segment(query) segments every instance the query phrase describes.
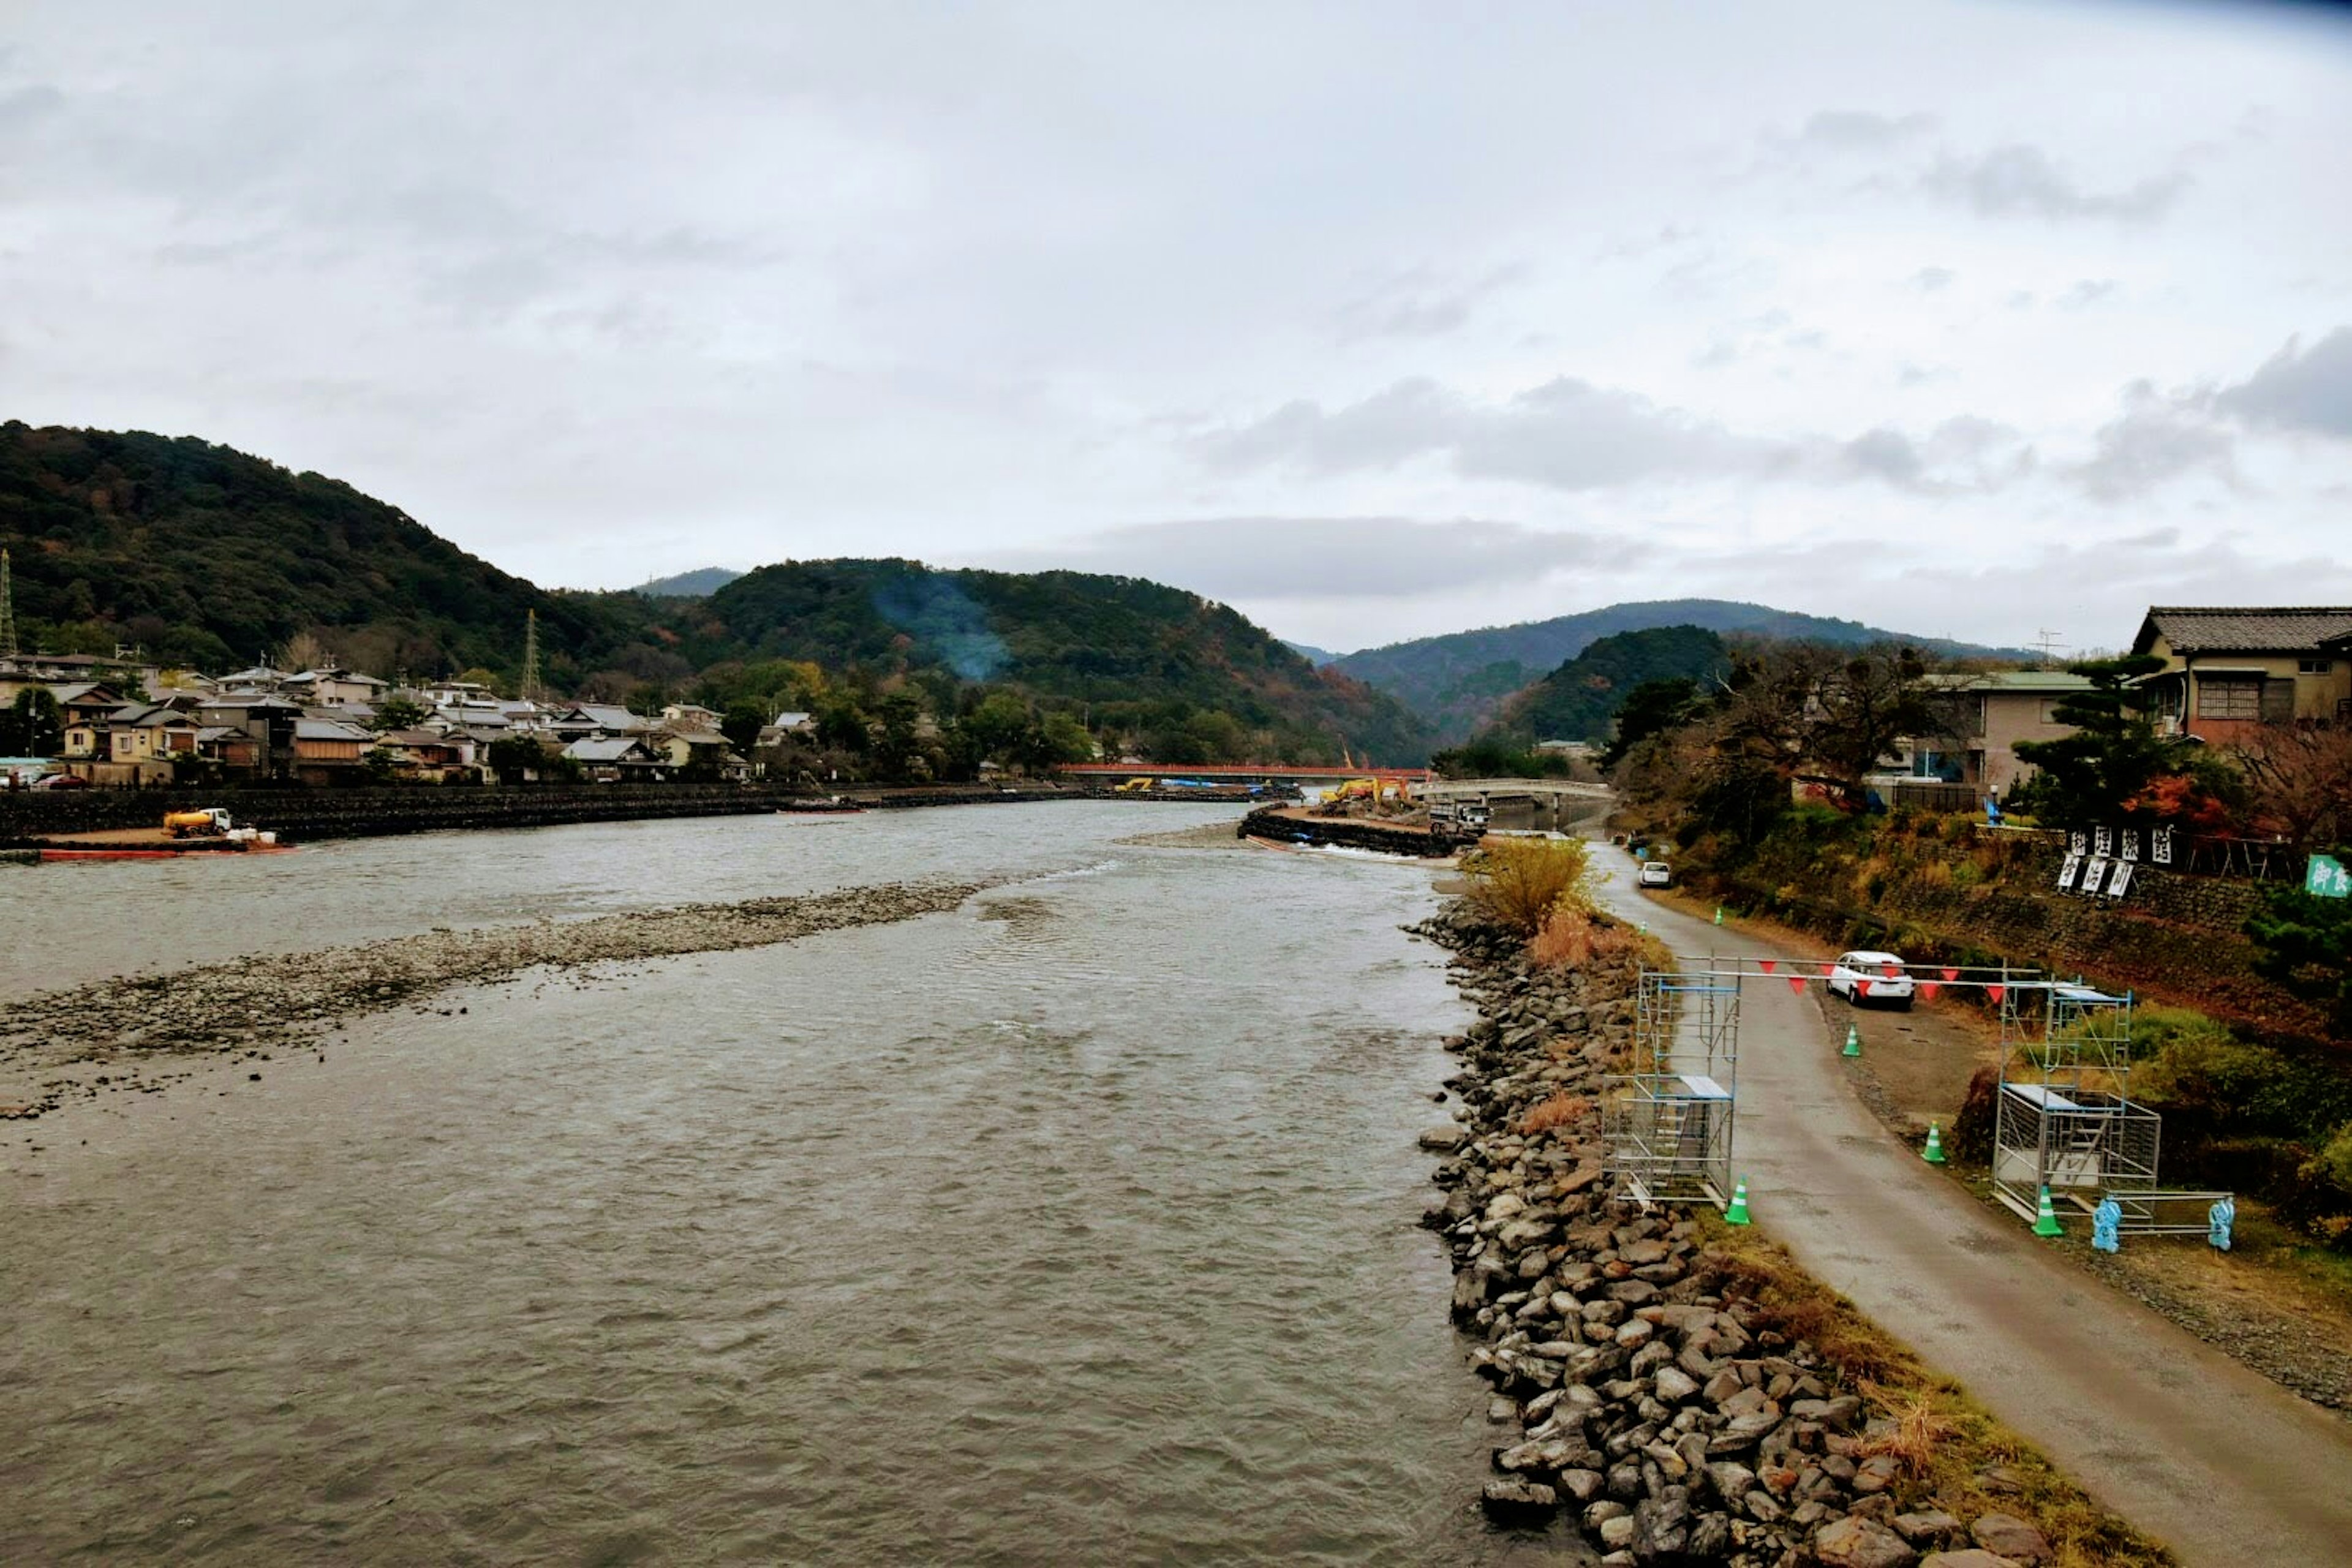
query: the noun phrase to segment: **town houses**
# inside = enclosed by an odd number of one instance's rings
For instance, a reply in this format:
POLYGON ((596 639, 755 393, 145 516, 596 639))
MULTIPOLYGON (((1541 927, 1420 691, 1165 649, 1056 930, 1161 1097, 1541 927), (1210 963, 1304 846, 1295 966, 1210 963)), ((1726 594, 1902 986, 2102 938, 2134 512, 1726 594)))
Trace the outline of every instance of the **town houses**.
MULTIPOLYGON (((616 704, 548 702, 504 699, 480 680, 393 681, 333 664, 285 671, 264 664, 217 676, 164 668, 131 657, 24 655, 0 658, 0 710, 14 710, 22 693, 43 692, 54 708, 27 698, 26 711, 53 710, 54 721, 36 754, 6 758, 5 786, 144 788, 184 784, 267 783, 325 787, 395 783, 538 782, 575 778, 595 782, 744 781, 759 771, 719 732, 720 716, 707 708, 678 702, 648 718, 616 704)), ((765 730, 785 734, 807 721, 784 713, 765 730)))

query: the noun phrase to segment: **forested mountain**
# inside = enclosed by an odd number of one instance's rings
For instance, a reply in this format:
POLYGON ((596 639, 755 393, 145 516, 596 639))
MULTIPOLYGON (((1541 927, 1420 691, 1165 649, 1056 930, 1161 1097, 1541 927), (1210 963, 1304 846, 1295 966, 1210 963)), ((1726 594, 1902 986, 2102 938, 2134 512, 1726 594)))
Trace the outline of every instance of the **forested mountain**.
POLYGON ((160 661, 222 672, 307 647, 373 674, 428 678, 478 668, 510 687, 521 666, 526 613, 538 612, 542 677, 553 692, 650 705, 684 696, 713 705, 830 702, 837 712, 873 710, 905 690, 944 720, 996 691, 1087 720, 1109 742, 1144 744, 1157 761, 1202 762, 1239 756, 1338 761, 1343 749, 1401 763, 1426 754, 1422 725, 1397 702, 1345 676, 1321 671, 1234 611, 1181 590, 1128 577, 935 570, 906 561, 821 561, 769 566, 717 585, 708 597, 546 591, 466 552, 395 508, 317 473, 301 473, 195 438, 26 426, 0 424, 0 545, 11 552, 21 642, 54 651, 111 652, 117 643, 138 643, 160 661))
POLYGON ((1602 742, 1627 695, 1646 681, 1683 679, 1705 682, 1725 671, 1728 663, 1723 640, 1716 633, 1693 626, 1676 626, 1614 634, 1594 641, 1578 655, 1505 702, 1496 724, 1483 737, 1525 745, 1549 740, 1602 742))
POLYGON ((361 668, 431 676, 474 667, 511 670, 520 660, 526 611, 538 611, 546 672, 558 685, 599 667, 637 635, 627 606, 606 603, 618 596, 553 595, 466 552, 393 507, 317 473, 300 473, 195 438, 26 426, 0 423, 0 544, 11 552, 20 642, 61 651, 111 652, 117 642, 140 644, 161 661, 215 670, 238 668, 281 651, 297 635, 309 634, 338 658, 361 668))
POLYGON ((1463 739, 1493 720, 1505 699, 1581 652, 1598 638, 1622 632, 1685 625, 1722 634, 1739 632, 1787 639, 1860 645, 1889 640, 1955 656, 2010 652, 1883 630, 1855 622, 1811 616, 1751 604, 1708 598, 1621 604, 1544 621, 1427 637, 1341 656, 1334 666, 1398 698, 1433 726, 1438 743, 1463 739))

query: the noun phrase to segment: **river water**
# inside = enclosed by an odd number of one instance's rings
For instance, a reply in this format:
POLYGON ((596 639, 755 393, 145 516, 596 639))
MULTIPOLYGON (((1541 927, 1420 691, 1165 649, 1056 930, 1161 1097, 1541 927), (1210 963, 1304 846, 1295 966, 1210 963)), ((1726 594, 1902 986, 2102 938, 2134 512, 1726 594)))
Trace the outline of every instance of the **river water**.
POLYGON ((219 1563, 1557 1563, 1565 1542, 1490 1531, 1475 1508, 1492 1438, 1445 1310, 1451 1284, 1440 1247, 1414 1226, 1433 1161, 1412 1144, 1448 1064, 1438 1039, 1465 1021, 1434 951, 1398 931, 1433 907, 1426 869, 1330 857, 1120 843, 1221 816, 1195 806, 1053 804, 815 819, 740 818, 364 841, 223 866, 117 865, 0 870, 11 988, 415 930, 949 874, 1016 875, 952 915, 583 974, 540 973, 354 1023, 320 1059, 214 1066, 168 1092, 79 1106, 0 1137, 0 1302, 9 1320, 0 1359, 0 1561, 219 1563))

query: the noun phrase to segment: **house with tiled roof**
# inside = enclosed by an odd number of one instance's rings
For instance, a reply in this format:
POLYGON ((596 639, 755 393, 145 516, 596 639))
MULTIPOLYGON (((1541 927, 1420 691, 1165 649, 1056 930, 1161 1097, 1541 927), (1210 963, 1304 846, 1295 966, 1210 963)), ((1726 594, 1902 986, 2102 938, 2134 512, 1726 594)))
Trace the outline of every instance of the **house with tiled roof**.
POLYGON ((2263 723, 2352 720, 2352 607, 2262 607, 2154 606, 2147 611, 2130 651, 2164 659, 2164 667, 2141 681, 2154 697, 2157 721, 2166 731, 2218 742, 2239 739, 2263 723))

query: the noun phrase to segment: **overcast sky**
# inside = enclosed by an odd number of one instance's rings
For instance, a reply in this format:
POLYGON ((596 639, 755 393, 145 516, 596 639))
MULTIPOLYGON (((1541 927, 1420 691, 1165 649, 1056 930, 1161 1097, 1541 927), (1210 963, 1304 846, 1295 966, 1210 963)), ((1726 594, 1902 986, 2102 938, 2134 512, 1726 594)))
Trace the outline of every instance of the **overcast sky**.
POLYGON ((1230 602, 1286 636, 1340 649, 1634 599, 1712 594, 1975 640, 2116 646, 2153 602, 2352 602, 2352 27, 2319 10, 2150 4, 1179 4, 401 3, 0 0, 0 416, 200 436, 350 481, 502 566, 551 584, 618 587, 676 570, 849 553, 1148 574, 1230 602))

